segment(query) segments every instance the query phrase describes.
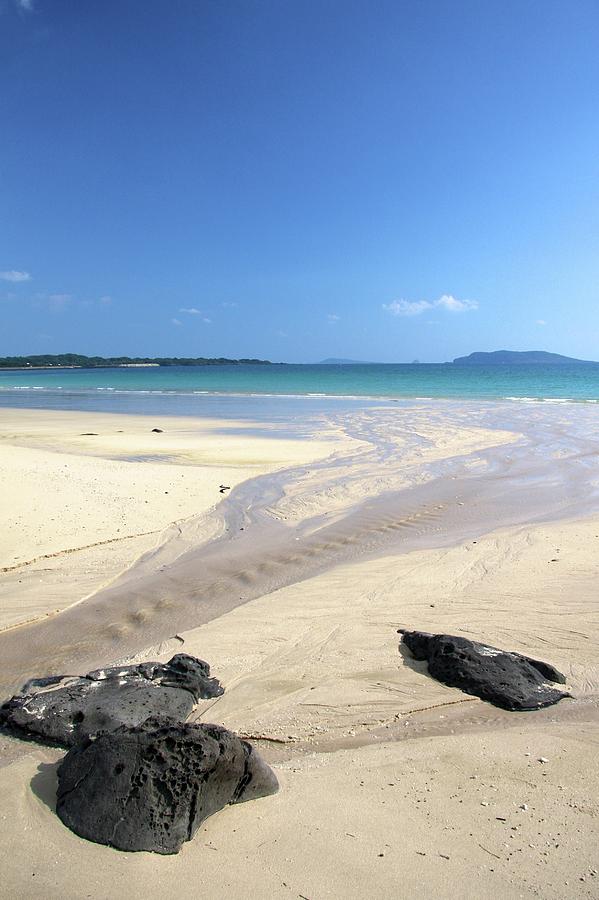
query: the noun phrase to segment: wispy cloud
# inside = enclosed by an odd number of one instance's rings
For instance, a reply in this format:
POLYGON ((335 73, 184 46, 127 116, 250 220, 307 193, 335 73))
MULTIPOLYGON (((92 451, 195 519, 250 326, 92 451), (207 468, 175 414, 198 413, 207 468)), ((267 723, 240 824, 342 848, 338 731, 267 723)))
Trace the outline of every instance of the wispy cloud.
POLYGON ((328 314, 327 316, 327 320, 329 324, 335 324, 339 321, 341 317, 339 315, 333 314, 328 314))
POLYGON ((21 11, 26 12, 33 12, 35 8, 34 4, 34 0, 15 0, 15 4, 17 8, 21 11))
POLYGON ((423 300, 417 301, 409 301, 402 299, 394 301, 388 304, 383 304, 383 309, 395 316, 411 317, 420 315, 428 310, 439 309, 452 313, 461 313, 478 309, 478 305, 477 301, 469 300, 461 300, 446 294, 434 301, 423 300))
POLYGON ((56 293, 48 296, 47 299, 48 304, 51 310, 55 312, 60 312, 66 309, 73 299, 71 295, 66 293, 56 293))
POLYGON ((401 299, 393 301, 389 304, 383 304, 383 309, 396 316, 416 316, 433 307, 431 303, 427 301, 416 301, 412 302, 401 299))
POLYGON ((106 308, 112 305, 112 297, 105 295, 95 299, 86 299, 77 301, 77 305, 85 309, 91 309, 95 307, 106 308))
POLYGON ((0 271, 0 279, 6 281, 14 283, 26 282, 31 280, 31 276, 28 272, 15 270, 9 270, 5 271, 0 271))
MULTIPOLYGON (((189 308, 181 308, 177 311, 183 314, 195 316, 202 316, 202 322, 206 324, 212 324, 212 319, 204 315, 201 310, 195 307, 191 307, 189 308)), ((173 323, 182 324, 177 320, 172 319, 173 323)))
POLYGON ((232 302, 225 301, 220 305, 224 308, 237 308, 239 304, 236 302, 230 301, 232 302))
POLYGON ((544 326, 548 323, 546 321, 542 319, 538 319, 537 321, 536 319, 536 324, 540 326, 544 326))
POLYGON ((175 318, 173 318, 172 317, 171 322, 174 326, 181 326, 182 324, 182 323, 179 319, 175 318))

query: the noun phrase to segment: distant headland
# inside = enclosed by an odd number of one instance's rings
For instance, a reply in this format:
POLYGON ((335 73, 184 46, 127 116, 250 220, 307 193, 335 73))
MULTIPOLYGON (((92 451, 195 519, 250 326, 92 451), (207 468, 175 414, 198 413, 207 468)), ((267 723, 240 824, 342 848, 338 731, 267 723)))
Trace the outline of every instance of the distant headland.
POLYGON ((67 353, 68 354, 0 357, 0 368, 22 369, 45 368, 101 368, 128 367, 132 368, 143 367, 196 366, 272 364, 269 360, 251 359, 205 358, 148 358, 112 357, 106 358, 97 356, 91 357, 83 355, 67 353))
POLYGON ((575 364, 592 365, 599 365, 596 361, 582 360, 544 351, 514 351, 500 350, 491 352, 474 352, 466 356, 455 358, 450 365, 467 365, 471 366, 482 365, 550 365, 559 366, 575 364))

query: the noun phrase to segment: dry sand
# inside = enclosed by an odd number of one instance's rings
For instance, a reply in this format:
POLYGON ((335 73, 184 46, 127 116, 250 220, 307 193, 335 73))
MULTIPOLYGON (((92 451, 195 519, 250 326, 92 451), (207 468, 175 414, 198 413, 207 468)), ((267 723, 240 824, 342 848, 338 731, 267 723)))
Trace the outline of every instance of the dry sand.
MULTIPOLYGON (((83 841, 66 829, 52 812, 56 764, 63 752, 31 745, 0 772, 0 791, 3 798, 2 891, 10 897, 115 898, 235 897, 250 894, 261 898, 456 897, 598 897, 597 794, 599 727, 599 608, 596 596, 599 521, 588 519, 499 531, 451 548, 426 550, 345 565, 245 604, 169 643, 145 651, 134 658, 166 658, 179 649, 207 659, 227 690, 223 697, 198 705, 196 718, 221 723, 251 738, 279 775, 282 791, 275 797, 227 809, 211 818, 177 857, 122 853, 83 841), (399 654, 397 628, 405 627, 460 634, 543 658, 564 671, 574 698, 538 713, 509 714, 430 680, 424 668, 399 654)), ((152 463, 115 463, 142 469, 152 463)), ((53 453, 39 445, 34 452, 53 453)))

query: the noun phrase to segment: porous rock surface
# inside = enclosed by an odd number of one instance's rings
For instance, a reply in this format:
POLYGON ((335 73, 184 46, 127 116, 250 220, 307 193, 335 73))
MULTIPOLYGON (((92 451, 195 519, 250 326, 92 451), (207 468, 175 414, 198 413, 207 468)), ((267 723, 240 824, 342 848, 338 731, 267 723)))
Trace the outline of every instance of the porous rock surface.
POLYGON ((152 851, 164 854, 177 853, 184 841, 191 840, 201 823, 209 816, 227 805, 273 794, 278 790, 278 782, 273 772, 249 744, 224 728, 209 724, 174 724, 164 720, 151 719, 133 728, 124 726, 113 732, 102 734, 71 749, 58 769, 57 812, 62 821, 81 837, 127 851, 152 851))
POLYGON ((112 731, 123 725, 137 725, 151 716, 162 716, 175 721, 184 721, 198 700, 219 696, 224 692, 217 679, 211 677, 209 664, 188 654, 177 654, 167 663, 150 662, 134 665, 100 669, 83 676, 54 676, 29 680, 18 693, 0 707, 0 724, 20 735, 66 746, 72 746, 81 740, 100 731, 112 731))
POLYGON ((556 688, 553 683, 565 684, 566 678, 550 664, 513 652, 505 651, 460 637, 399 629, 404 643, 416 660, 427 660, 430 675, 447 685, 458 688, 502 708, 512 711, 534 710, 556 703, 569 694, 556 688))

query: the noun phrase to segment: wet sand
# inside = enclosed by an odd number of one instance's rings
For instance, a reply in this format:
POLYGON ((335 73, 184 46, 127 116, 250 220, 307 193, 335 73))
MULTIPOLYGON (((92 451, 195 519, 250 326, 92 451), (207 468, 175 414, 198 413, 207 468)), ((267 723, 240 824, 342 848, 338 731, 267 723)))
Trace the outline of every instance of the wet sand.
POLYGON ((525 897, 595 896, 596 747, 599 740, 596 585, 599 532, 596 497, 598 433, 588 409, 482 404, 428 403, 365 411, 329 422, 329 452, 243 481, 217 506, 190 517, 94 596, 46 621, 0 634, 5 682, 68 663, 81 672, 89 660, 167 658, 179 648, 207 659, 227 689, 223 697, 197 706, 196 718, 223 724, 251 738, 275 767, 283 785, 280 795, 215 815, 175 859, 125 854, 83 842, 65 829, 50 810, 57 752, 2 738, 6 766, 0 772, 1 790, 16 814, 2 846, 7 889, 15 896, 183 896, 227 897, 250 890, 260 897, 392 896, 525 897), (540 713, 508 714, 430 680, 424 669, 399 653, 397 627, 458 633, 546 659, 566 673, 574 698, 540 713), (32 849, 26 835, 40 835, 32 849))

